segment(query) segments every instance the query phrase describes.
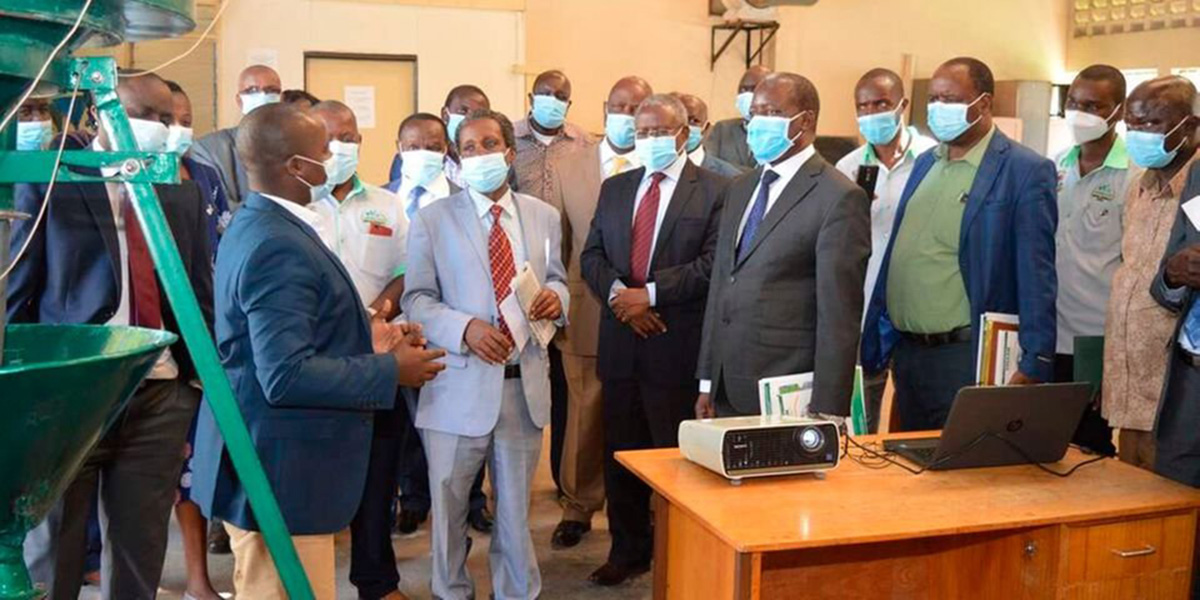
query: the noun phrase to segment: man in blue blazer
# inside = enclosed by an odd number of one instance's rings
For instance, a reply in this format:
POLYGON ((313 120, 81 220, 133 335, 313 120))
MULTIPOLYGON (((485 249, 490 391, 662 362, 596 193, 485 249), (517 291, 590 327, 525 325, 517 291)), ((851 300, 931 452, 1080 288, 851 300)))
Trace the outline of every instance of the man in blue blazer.
POLYGON ((513 125, 500 113, 482 109, 468 116, 457 132, 463 175, 469 189, 420 210, 410 226, 406 286, 401 305, 410 320, 421 325, 432 346, 445 349, 448 371, 422 391, 416 417, 428 459, 433 506, 431 588, 435 598, 461 600, 474 597, 474 586, 466 570, 468 491, 481 465, 487 461, 496 500, 496 525, 489 550, 494 599, 537 598, 542 586, 529 528, 530 490, 542 443, 542 430, 550 418, 551 399, 548 349, 524 333, 529 330, 527 322, 548 320, 563 326, 569 297, 561 254, 561 226, 559 212, 539 199, 511 192, 506 181, 515 155, 513 125), (541 286, 530 307, 528 318, 499 308, 513 302, 512 280, 527 265, 541 286))
MULTIPOLYGON (((274 104, 254 111, 238 127, 237 150, 249 176, 251 192, 224 236, 217 261, 215 334, 219 353, 241 411, 317 598, 335 598, 333 534, 347 527, 359 506, 366 477, 373 427, 373 411, 392 408, 398 385, 421 386, 443 367, 432 360, 442 353, 423 350, 418 333, 370 323, 348 273, 337 258, 321 241, 314 227, 319 218, 308 207, 311 189, 326 182, 325 162, 329 157, 325 127, 291 105, 274 104)), ((204 410, 198 423, 192 497, 208 517, 225 520, 236 562, 235 581, 238 597, 286 598, 249 505, 245 489, 235 473, 210 410, 204 410)))
POLYGON ((892 233, 864 325, 861 359, 867 373, 881 370, 891 361, 902 429, 941 429, 958 389, 974 383, 980 318, 984 311, 1017 314, 1020 320, 1019 338, 1022 352, 1018 371, 1008 383, 1021 384, 1051 380, 1055 352, 1056 318, 1055 230, 1057 225, 1056 172, 1052 162, 1007 138, 992 122, 994 80, 989 67, 974 58, 955 58, 938 67, 930 83, 929 128, 942 143, 919 157, 901 199, 892 233))

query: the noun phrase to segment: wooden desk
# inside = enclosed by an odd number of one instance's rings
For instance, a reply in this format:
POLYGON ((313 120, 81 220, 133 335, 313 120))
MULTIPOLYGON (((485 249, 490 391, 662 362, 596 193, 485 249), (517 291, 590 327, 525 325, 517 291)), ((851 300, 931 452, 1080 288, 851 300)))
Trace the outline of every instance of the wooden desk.
MULTIPOLYGON (((936 472, 915 476, 895 467, 874 471, 846 459, 822 481, 810 475, 747 480, 739 487, 681 457, 677 448, 619 453, 617 459, 654 489, 655 510, 654 599, 862 598, 945 599, 1086 598, 1186 599, 1190 588, 1200 492, 1110 459, 1082 468, 1069 478, 1058 478, 1028 466, 936 472)), ((1062 470, 1087 458, 1073 450, 1056 469, 1062 470)))

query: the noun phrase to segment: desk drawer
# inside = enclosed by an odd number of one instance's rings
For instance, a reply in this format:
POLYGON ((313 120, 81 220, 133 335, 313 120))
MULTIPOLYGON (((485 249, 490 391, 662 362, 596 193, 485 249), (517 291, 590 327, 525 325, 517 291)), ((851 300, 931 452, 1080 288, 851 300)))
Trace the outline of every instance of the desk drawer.
POLYGON ((1106 580, 1181 568, 1186 569, 1191 566, 1192 548, 1196 527, 1194 513, 1082 526, 1068 526, 1066 540, 1067 583, 1106 580))

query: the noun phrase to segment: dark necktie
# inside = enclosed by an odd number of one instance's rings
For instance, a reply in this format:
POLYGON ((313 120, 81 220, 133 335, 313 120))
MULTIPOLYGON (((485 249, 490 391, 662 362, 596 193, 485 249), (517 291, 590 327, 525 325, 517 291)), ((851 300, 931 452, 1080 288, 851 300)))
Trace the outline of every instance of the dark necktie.
MULTIPOLYGON (((516 275, 514 259, 510 241, 501 224, 502 207, 494 203, 490 209, 493 219, 489 237, 489 258, 494 289, 495 300, 498 310, 500 305, 511 292, 511 284, 516 275)), ((513 339, 509 328, 502 315, 499 319, 500 330, 511 342, 513 339)))
POLYGON ((128 194, 122 189, 122 218, 124 222, 128 259, 128 271, 130 310, 130 325, 158 329, 162 329, 161 298, 155 274, 153 261, 128 194))
POLYGON ((655 229, 661 194, 660 183, 665 177, 664 173, 658 172, 651 175, 651 183, 640 203, 635 216, 632 232, 631 253, 631 283, 636 287, 643 287, 647 280, 655 229))
POLYGON ((749 215, 738 243, 737 254, 737 260, 741 261, 752 245, 757 231, 765 216, 771 185, 779 178, 779 174, 767 168, 761 177, 758 193, 749 215))

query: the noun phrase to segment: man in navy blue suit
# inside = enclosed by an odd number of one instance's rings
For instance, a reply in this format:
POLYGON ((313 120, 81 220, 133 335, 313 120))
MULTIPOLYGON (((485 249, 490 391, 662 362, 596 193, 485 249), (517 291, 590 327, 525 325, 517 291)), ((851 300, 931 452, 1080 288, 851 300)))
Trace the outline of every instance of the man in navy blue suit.
MULTIPOLYGON (((225 234, 217 261, 215 334, 219 353, 252 438, 318 600, 336 597, 333 534, 347 527, 359 506, 365 483, 373 429, 373 411, 392 409, 398 384, 417 388, 445 366, 435 361, 443 352, 425 350, 418 330, 370 322, 348 273, 315 231, 321 219, 307 206, 327 179, 328 147, 326 130, 318 121, 290 105, 270 105, 255 110, 239 125, 237 149, 249 177, 251 193, 225 234)), ((246 492, 233 469, 210 411, 204 410, 198 425, 192 499, 211 517, 221 518, 229 531, 236 563, 234 583, 240 598, 286 598, 249 505, 246 492)))
POLYGON ((958 390, 975 382, 975 363, 981 313, 992 311, 1019 315, 1020 369, 1008 384, 1022 384, 1051 380, 1055 354, 1056 310, 1055 232, 1057 224, 1055 164, 1006 137, 992 122, 994 80, 990 69, 978 59, 960 57, 939 66, 930 83, 928 126, 942 144, 920 155, 902 196, 891 236, 864 325, 861 360, 866 371, 879 371, 891 360, 902 429, 941 429, 958 390))

